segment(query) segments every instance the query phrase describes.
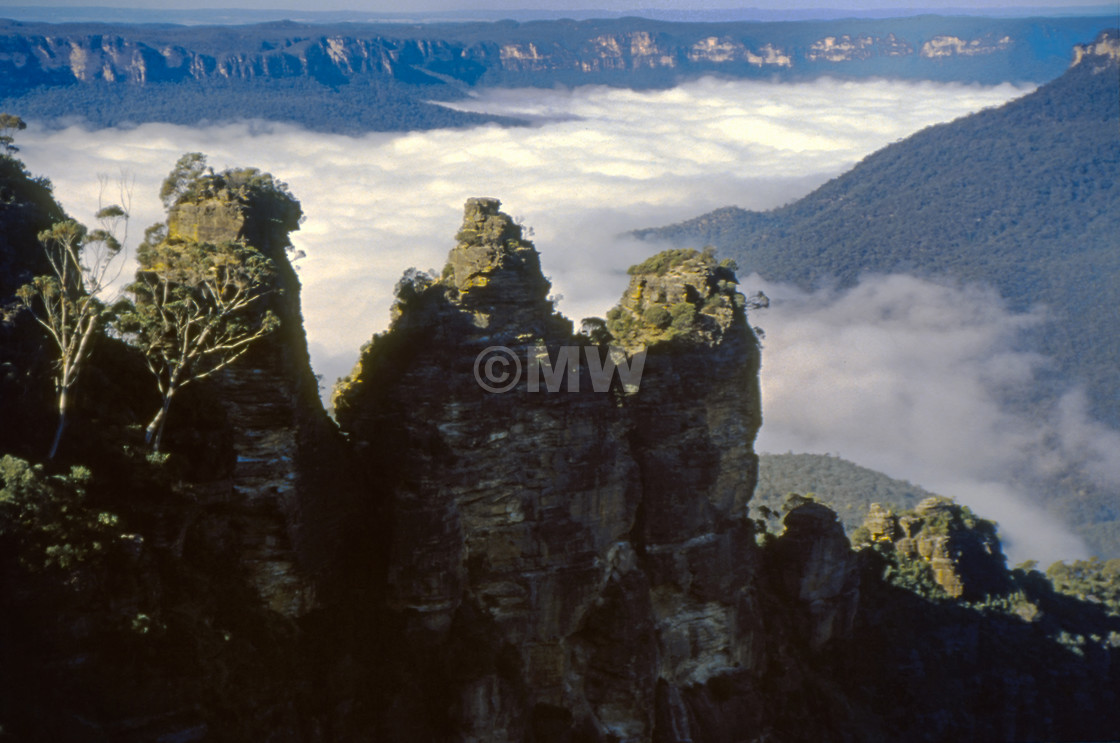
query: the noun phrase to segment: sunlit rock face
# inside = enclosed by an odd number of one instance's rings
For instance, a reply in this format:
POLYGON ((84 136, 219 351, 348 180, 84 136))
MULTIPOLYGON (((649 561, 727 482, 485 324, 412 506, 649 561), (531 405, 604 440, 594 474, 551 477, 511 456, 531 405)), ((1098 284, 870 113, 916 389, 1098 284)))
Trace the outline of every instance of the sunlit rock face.
POLYGON ((993 523, 974 516, 970 510, 947 498, 929 497, 920 502, 914 510, 896 514, 873 503, 864 525, 872 541, 890 543, 899 554, 908 559, 927 563, 934 581, 950 596, 974 601, 1007 589, 1006 561, 993 523))
POLYGON ((1095 73, 1100 73, 1108 70, 1120 60, 1120 37, 1115 30, 1102 32, 1091 44, 1077 45, 1073 49, 1074 57, 1071 67, 1087 63, 1095 73))
MULTIPOLYGON (((469 741, 521 740, 551 726, 584 731, 593 739, 650 740, 656 727, 690 725, 685 689, 701 690, 713 679, 749 672, 764 646, 754 593, 757 547, 744 511, 757 471, 752 445, 760 421, 757 384, 758 346, 730 280, 734 275, 698 258, 661 275, 636 273, 621 303, 627 311, 639 283, 658 296, 709 305, 707 316, 697 310, 670 335, 636 326, 625 343, 631 368, 644 347, 641 383, 595 392, 586 357, 601 350, 553 311, 536 251, 494 199, 471 199, 442 278, 409 275, 399 288, 392 327, 368 346, 354 373, 335 390, 337 418, 382 489, 393 531, 385 567, 387 602, 403 637, 394 663, 403 688, 417 688, 452 711, 442 722, 402 713, 392 721, 400 734, 436 735, 441 722, 469 741), (482 389, 477 362, 496 347, 507 349, 526 373, 505 393, 482 389), (576 348, 579 361, 555 392, 548 390, 544 373, 533 392, 530 357, 544 347, 557 368, 565 348, 576 348)), ((402 690, 398 708, 410 707, 402 690)))

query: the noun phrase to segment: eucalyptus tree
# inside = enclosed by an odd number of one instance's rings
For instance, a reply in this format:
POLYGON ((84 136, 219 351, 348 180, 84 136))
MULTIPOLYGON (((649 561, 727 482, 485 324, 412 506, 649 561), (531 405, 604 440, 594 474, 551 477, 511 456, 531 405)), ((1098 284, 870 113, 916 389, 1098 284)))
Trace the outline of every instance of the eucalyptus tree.
MULTIPOLYGON (((58 222, 37 236, 50 272, 35 277, 17 290, 17 295, 47 333, 57 353, 54 376, 58 418, 48 458, 56 457, 67 424, 73 388, 88 360, 97 336, 102 331, 110 310, 104 296, 120 272, 123 242, 116 236, 129 217, 123 206, 115 204, 102 207, 96 215, 102 227, 91 231, 77 221, 69 219, 58 222)), ((127 205, 131 192, 122 180, 121 198, 127 205)))
POLYGON ((127 288, 134 301, 120 312, 118 326, 122 333, 143 352, 149 369, 156 379, 162 402, 146 429, 145 440, 154 452, 159 450, 173 398, 186 386, 215 374, 243 356, 254 342, 271 333, 280 324, 276 315, 266 306, 265 297, 278 292, 275 264, 257 249, 235 241, 218 245, 174 238, 143 245, 138 252, 139 267, 135 282, 127 288))

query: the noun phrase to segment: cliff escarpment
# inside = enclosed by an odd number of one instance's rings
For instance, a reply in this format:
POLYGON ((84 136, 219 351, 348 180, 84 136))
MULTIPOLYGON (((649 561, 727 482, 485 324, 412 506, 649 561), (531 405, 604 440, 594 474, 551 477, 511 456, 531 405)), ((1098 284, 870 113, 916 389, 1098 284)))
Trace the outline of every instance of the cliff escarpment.
POLYGON ((30 120, 82 117, 100 127, 157 120, 185 124, 254 118, 298 123, 315 129, 350 132, 472 125, 494 119, 452 110, 431 102, 461 97, 473 88, 497 86, 613 85, 634 88, 665 87, 702 76, 794 80, 822 77, 926 79, 990 83, 1049 80, 1062 72, 1074 44, 1099 32, 1109 18, 1009 19, 947 18, 930 17, 782 23, 672 23, 639 18, 448 24, 316 25, 290 22, 228 27, 20 23, 0 20, 0 101, 30 120))
POLYGON ((391 24, 302 24, 290 22, 231 27, 130 26, 101 24, 47 24, 3 22, 1 64, 26 84, 103 81, 137 84, 214 79, 270 79, 302 76, 333 85, 361 75, 384 76, 406 82, 494 83, 512 80, 522 73, 572 73, 600 83, 604 74, 657 70, 732 73, 792 70, 847 72, 871 61, 892 62, 897 70, 974 57, 1017 57, 1032 52, 1067 51, 1077 41, 1069 34, 1091 35, 1101 29, 1101 19, 1033 19, 1053 36, 1042 48, 1021 19, 916 18, 771 24, 754 22, 674 23, 633 17, 618 19, 419 25, 391 24))

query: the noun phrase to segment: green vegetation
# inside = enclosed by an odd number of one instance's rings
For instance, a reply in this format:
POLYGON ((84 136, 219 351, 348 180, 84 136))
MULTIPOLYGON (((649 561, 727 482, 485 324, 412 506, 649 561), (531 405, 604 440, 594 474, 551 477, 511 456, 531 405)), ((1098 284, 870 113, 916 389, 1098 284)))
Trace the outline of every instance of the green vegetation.
POLYGON ((522 123, 505 118, 456 111, 429 101, 431 92, 392 80, 359 79, 346 86, 327 85, 314 80, 290 79, 181 81, 154 82, 144 86, 100 82, 34 87, 27 90, 0 92, 0 107, 19 111, 28 120, 46 121, 69 120, 79 114, 91 125, 101 127, 125 127, 148 121, 190 126, 208 122, 255 120, 293 124, 314 131, 357 135, 372 131, 402 131, 475 126, 491 123, 511 125, 522 123))
POLYGON ((114 277, 113 270, 123 246, 114 234, 116 224, 127 219, 127 214, 120 205, 101 208, 97 215, 104 228, 90 232, 82 225, 72 220, 62 221, 39 234, 39 241, 50 267, 50 273, 36 277, 17 291, 18 296, 46 331, 53 342, 57 355, 54 378, 58 417, 55 435, 48 456, 50 460, 56 456, 66 424, 71 400, 71 391, 88 359, 96 339, 110 313, 101 297, 114 277))
POLYGON ((103 553, 107 546, 120 537, 119 517, 113 513, 90 508, 85 503, 87 486, 91 476, 88 469, 74 466, 66 475, 48 475, 42 467, 8 455, 0 456, 0 541, 13 540, 21 565, 27 570, 66 569, 103 553))
POLYGON ((645 323, 654 327, 660 330, 665 330, 669 326, 673 319, 673 317, 669 310, 662 306, 658 305, 654 305, 645 309, 642 314, 642 319, 645 323))
POLYGON ((187 385, 212 376, 244 355, 254 342, 274 331, 280 322, 270 310, 261 308, 263 297, 276 291, 274 263, 255 248, 237 243, 209 244, 170 239, 153 246, 145 246, 138 252, 139 266, 136 282, 128 288, 134 299, 132 306, 122 309, 118 325, 127 338, 143 351, 148 367, 156 379, 162 399, 161 406, 146 428, 146 441, 158 452, 172 399, 187 385))
POLYGON ((883 556, 885 564, 882 574, 883 580, 893 586, 933 601, 948 600, 950 596, 935 578, 933 570, 928 561, 900 553, 887 544, 877 543, 870 546, 883 556))
MULTIPOLYGON (((45 332, 54 348, 53 377, 57 416, 54 436, 47 457, 52 460, 56 455, 67 423, 72 391, 109 314, 102 295, 114 277, 123 245, 117 234, 129 218, 125 208, 130 202, 130 189, 122 180, 120 194, 122 203, 102 207, 96 216, 102 227, 92 231, 75 221, 65 218, 56 204, 51 203, 53 214, 43 215, 50 225, 37 233, 37 248, 32 255, 20 255, 28 246, 0 246, 0 252, 9 252, 11 262, 17 270, 15 275, 1 283, 10 286, 16 275, 30 280, 15 288, 14 294, 45 332)), ((0 113, 0 144, 5 150, 0 156, 5 170, 23 184, 0 187, 0 191, 7 191, 6 205, 18 214, 21 206, 16 196, 16 189, 23 191, 42 189, 41 200, 51 202, 49 184, 31 181, 11 154, 17 151, 10 133, 26 127, 20 117, 0 113)), ((20 232, 31 225, 20 225, 19 218, 11 220, 20 232)), ((102 196, 107 183, 102 178, 102 196)), ((0 294, 0 303, 7 298, 0 294)))
POLYGON ((640 263, 629 267, 627 273, 631 275, 644 274, 653 274, 659 276, 663 276, 673 269, 694 262, 704 266, 715 266, 716 264, 714 248, 707 248, 703 251, 687 248, 679 248, 662 251, 640 263))
POLYGON ((1002 107, 929 128, 873 154, 849 172, 793 204, 762 214, 728 207, 677 225, 637 233, 689 245, 710 244, 772 281, 791 281, 808 288, 834 279, 851 286, 866 272, 900 272, 994 285, 1019 311, 1041 303, 1053 314, 1053 322, 1035 336, 1038 346, 1071 379, 1088 383, 1095 410, 1116 426, 1120 421, 1120 320, 1114 309, 1120 305, 1120 251, 1115 251, 1115 235, 1120 233, 1120 190, 1115 184, 1120 166, 1120 114, 1115 69, 1095 75, 1089 65, 1081 65, 1052 83, 1002 107))
POLYGON ((752 510, 757 511, 763 507, 778 511, 790 493, 812 493, 816 499, 836 511, 847 532, 851 535, 863 523, 871 503, 879 503, 896 511, 911 509, 921 501, 934 494, 910 483, 894 479, 836 456, 788 453, 788 454, 761 454, 758 484, 751 502, 752 510))
POLYGON ((696 309, 693 304, 686 302, 680 302, 672 306, 668 311, 670 318, 670 324, 673 330, 679 332, 687 332, 692 327, 696 317, 696 309))
MULTIPOLYGON (((1034 92, 1004 106, 929 128, 871 155, 853 169, 795 203, 763 214, 729 207, 681 224, 638 233, 691 246, 712 244, 769 280, 794 282, 806 289, 832 282, 851 287, 864 273, 904 272, 943 281, 979 283, 995 286, 1015 311, 1045 306, 1049 321, 1026 334, 1024 340, 1054 364, 1028 398, 1014 401, 1028 416, 1048 416, 1057 392, 1077 383, 1088 389, 1091 413, 1116 428, 1120 422, 1120 251, 1116 251, 1116 235, 1120 233, 1120 190, 1115 173, 1120 172, 1120 103, 1115 62, 1098 74, 1088 62, 1034 92)), ((1120 502, 1116 493, 1085 477, 1066 472, 1029 484, 1049 511, 1073 527, 1096 555, 1120 556, 1120 502)), ((854 519, 837 504, 849 529, 854 519)))
POLYGON ((1059 562, 1052 565, 1046 570, 1046 575, 1053 585, 1055 590, 1078 599, 1100 605, 1113 616, 1120 617, 1120 558, 1104 561, 1095 558, 1080 560, 1071 563, 1059 562))
POLYGON ((161 185, 159 196, 166 209, 187 202, 197 202, 209 199, 235 200, 244 203, 252 202, 256 204, 267 198, 276 199, 298 212, 298 203, 292 195, 286 183, 276 180, 271 174, 255 168, 233 168, 217 173, 209 166, 205 155, 196 151, 182 155, 161 185))
POLYGON ((14 144, 14 132, 26 130, 26 123, 18 116, 6 113, 0 113, 0 146, 3 150, 3 155, 10 155, 18 152, 18 148, 14 144))
POLYGON ((697 333, 701 336, 718 332, 717 328, 731 322, 736 307, 748 307, 748 302, 739 294, 734 262, 729 260, 717 261, 713 247, 701 251, 690 249, 671 249, 660 252, 629 268, 628 273, 632 278, 628 293, 621 304, 608 311, 605 323, 606 334, 630 347, 659 342, 665 342, 697 333))

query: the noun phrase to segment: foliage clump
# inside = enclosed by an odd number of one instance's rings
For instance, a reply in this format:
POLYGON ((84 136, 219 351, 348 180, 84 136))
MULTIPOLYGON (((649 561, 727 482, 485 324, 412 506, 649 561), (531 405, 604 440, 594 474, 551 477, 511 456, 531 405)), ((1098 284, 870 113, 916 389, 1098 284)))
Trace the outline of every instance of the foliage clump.
POLYGON ((695 262, 703 266, 717 266, 714 248, 709 247, 701 251, 689 248, 676 248, 663 251, 647 259, 639 264, 633 265, 627 270, 628 275, 649 274, 663 276, 673 269, 684 265, 690 262, 695 262))
POLYGON ((90 471, 83 467, 72 467, 66 475, 48 475, 42 467, 5 454, 0 460, 0 541, 13 543, 23 567, 30 570, 60 569, 65 570, 105 552, 108 546, 121 537, 119 519, 116 514, 90 507, 86 502, 86 492, 91 476, 90 471))
POLYGON ((940 600, 949 598, 949 594, 938 582, 930 563, 920 557, 897 551, 888 542, 876 541, 871 547, 885 559, 885 566, 882 575, 883 580, 889 584, 931 600, 940 600))
POLYGON ((1071 562, 1056 562, 1047 569, 1046 575, 1050 580, 1055 590, 1078 599, 1100 605, 1111 615, 1120 617, 1120 559, 1101 560, 1095 556, 1087 560, 1078 560, 1071 562))
POLYGON ((275 195, 296 203, 287 184, 274 178, 271 174, 252 167, 228 169, 217 173, 208 165, 205 154, 192 152, 181 156, 161 185, 159 196, 167 210, 179 204, 216 198, 246 202, 264 195, 275 195))
POLYGON ((104 293, 119 271, 117 260, 122 254, 123 245, 116 235, 117 226, 129 217, 121 205, 104 206, 96 215, 103 227, 92 231, 74 220, 60 221, 38 235, 38 241, 49 268, 48 272, 37 276, 17 290, 17 295, 52 341, 56 357, 54 379, 58 416, 55 435, 47 457, 53 459, 57 453, 66 425, 71 403, 71 392, 85 366, 94 345, 111 313, 104 300, 104 293))
POLYGON ((135 282, 128 289, 135 301, 121 310, 117 326, 129 341, 143 352, 149 369, 156 380, 163 403, 147 427, 145 440, 158 452, 171 402, 182 387, 209 377, 241 358, 255 342, 279 327, 279 318, 261 301, 268 295, 279 292, 274 263, 256 248, 231 241, 220 245, 168 239, 156 245, 142 247, 137 256, 140 264, 135 282))
POLYGON ((682 248, 663 251, 628 269, 631 279, 629 288, 621 303, 608 312, 606 319, 607 330, 611 336, 629 347, 693 336, 712 341, 734 323, 739 312, 748 308, 749 303, 737 290, 738 282, 733 261, 718 261, 712 248, 701 250, 682 248))

